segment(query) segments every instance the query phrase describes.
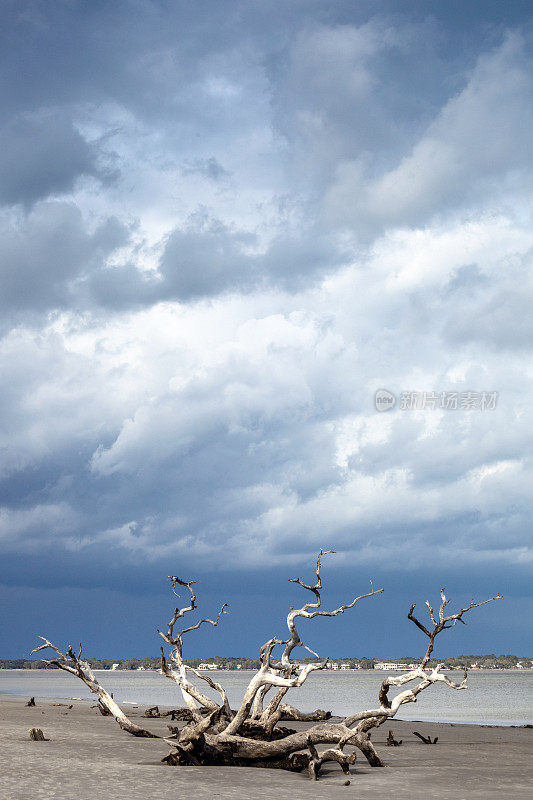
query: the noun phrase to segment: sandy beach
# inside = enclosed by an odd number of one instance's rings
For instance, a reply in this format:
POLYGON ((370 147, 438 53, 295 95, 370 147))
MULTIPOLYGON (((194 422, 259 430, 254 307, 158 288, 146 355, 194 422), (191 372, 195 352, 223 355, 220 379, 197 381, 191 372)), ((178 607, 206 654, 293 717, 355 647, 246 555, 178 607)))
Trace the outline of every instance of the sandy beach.
MULTIPOLYGON (((373 740, 387 767, 371 769, 361 756, 352 769, 349 786, 343 785, 347 779, 336 764, 325 764, 319 783, 311 783, 305 775, 270 769, 169 767, 159 762, 169 749, 167 743, 157 740, 137 739, 120 730, 114 720, 102 717, 88 702, 36 700, 36 707, 25 707, 25 699, 5 697, 0 700, 0 760, 2 800, 27 800, 61 798, 65 800, 104 800, 109 797, 126 797, 132 800, 168 800, 183 796, 195 800, 231 798, 329 799, 356 797, 361 800, 393 797, 414 800, 432 798, 518 800, 531 797, 533 772, 531 761, 533 730, 527 728, 497 727, 394 721, 374 733, 373 740), (35 743, 28 738, 31 727, 40 727, 49 741, 35 743), (436 745, 425 745, 412 734, 414 730, 440 739, 436 745), (385 747, 388 728, 404 743, 398 748, 385 747)), ((167 718, 149 720, 148 727, 156 733, 166 734, 167 718)), ((125 705, 124 709, 134 720, 142 717, 144 708, 125 705)))

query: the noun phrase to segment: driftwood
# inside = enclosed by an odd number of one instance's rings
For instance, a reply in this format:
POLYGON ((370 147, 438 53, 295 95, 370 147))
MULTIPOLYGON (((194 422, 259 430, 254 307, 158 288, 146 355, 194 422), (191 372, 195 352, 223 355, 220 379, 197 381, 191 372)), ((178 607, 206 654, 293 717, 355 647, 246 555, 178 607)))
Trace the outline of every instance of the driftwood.
MULTIPOLYGON (((303 712, 298 709, 283 703, 280 707, 282 712, 280 717, 280 721, 300 721, 307 722, 327 720, 331 718, 332 714, 330 711, 325 711, 318 709, 312 712, 303 712)), ((144 716, 148 718, 157 718, 170 716, 171 721, 182 721, 189 722, 193 721, 195 717, 190 709, 184 707, 166 711, 159 711, 159 707, 156 706, 146 709, 144 716)), ((200 708, 200 713, 204 715, 209 714, 208 709, 200 708)), ((233 710, 231 712, 233 716, 237 712, 233 710)))
POLYGON ((397 747, 401 745, 402 745, 403 740, 398 741, 394 739, 394 735, 392 730, 389 730, 387 739, 386 744, 388 746, 392 746, 397 747))
POLYGON ((103 703, 99 700, 96 706, 102 716, 111 716, 112 714, 111 710, 103 703))
MULTIPOLYGON (((147 718, 155 718, 170 717, 172 721, 179 720, 189 722, 194 720, 195 718, 189 708, 181 708, 164 711, 160 711, 158 706, 154 706, 145 710, 144 715, 143 716, 147 718)), ((202 713, 206 714, 208 713, 207 709, 202 709, 202 713)))
POLYGON ((295 708, 286 704, 281 705, 282 713, 280 719, 284 721, 303 721, 307 722, 314 721, 321 721, 330 719, 333 714, 329 711, 325 711, 318 709, 313 712, 308 713, 302 712, 295 708))
POLYGON ((413 734, 426 744, 436 744, 438 741, 438 737, 436 737, 432 740, 430 736, 426 737, 418 732, 414 731, 413 734))
POLYGON ((170 712, 171 721, 177 721, 181 720, 186 721, 192 721, 193 717, 191 711, 187 708, 178 708, 180 709, 175 709, 170 712))
MULTIPOLYGON (((190 722, 195 720, 195 717, 192 712, 189 708, 179 708, 164 712, 160 712, 160 717, 169 716, 172 721, 179 721, 190 722)), ((208 713, 208 709, 200 709, 204 715, 208 713)), ((148 716, 146 712, 144 716, 148 716)))
MULTIPOLYGON (((425 654, 416 668, 398 676, 387 676, 382 682, 376 707, 356 712, 338 722, 330 721, 331 713, 320 710, 306 715, 284 702, 286 693, 301 686, 313 672, 325 669, 329 662, 303 643, 297 627, 301 619, 311 620, 317 617, 337 617, 367 598, 382 593, 383 589, 374 589, 331 611, 322 609, 321 561, 330 551, 321 551, 317 557, 315 582, 306 585, 300 578, 288 579, 310 593, 311 598, 299 608, 291 608, 287 616, 288 639, 273 637, 263 644, 259 652, 260 667, 250 680, 239 707, 231 710, 224 687, 208 675, 186 664, 183 659, 183 637, 205 625, 217 627, 228 606, 224 603, 215 619, 204 618, 177 631, 178 623, 196 610, 195 582, 170 575, 172 593, 179 598, 178 589, 185 589, 189 597, 188 603, 176 608, 165 630, 158 632, 169 649, 168 653, 161 647, 161 674, 174 682, 181 693, 186 708, 161 713, 156 705, 145 712, 146 717, 171 716, 171 721, 184 721, 184 727, 169 725, 169 737, 159 737, 129 720, 113 699, 97 682, 88 664, 81 660, 81 647, 76 655, 70 646, 65 654, 46 639, 34 652, 51 647, 59 657, 50 662, 78 677, 99 697, 99 703, 111 713, 122 729, 136 736, 159 738, 171 745, 171 750, 162 760, 165 764, 185 766, 247 766, 277 768, 295 771, 307 770, 310 778, 316 780, 324 761, 336 761, 347 775, 359 749, 372 767, 385 766, 371 740, 371 731, 394 717, 402 705, 416 701, 419 694, 437 682, 456 690, 466 690, 466 671, 462 683, 455 683, 442 673, 442 664, 428 668, 436 637, 444 630, 453 627, 470 610, 500 598, 500 594, 480 603, 474 601, 454 614, 445 614, 449 601, 441 589, 441 602, 437 615, 428 602, 429 621, 426 626, 413 615, 415 604, 411 606, 408 617, 429 639, 425 654), (278 725, 283 720, 303 720, 316 722, 305 730, 297 731, 278 725), (313 658, 303 663, 294 658, 294 650, 305 649, 313 658), (202 691, 200 682, 206 683, 218 696, 217 702, 202 691), (403 688, 393 697, 388 697, 392 687, 402 687, 411 683, 411 688, 403 688), (320 754, 317 746, 330 746, 320 754)), ((389 734, 389 746, 401 745, 389 734)))
POLYGON ((29 701, 25 704, 27 708, 28 707, 32 707, 36 705, 35 700, 36 699, 32 696, 29 701))
POLYGON ((345 774, 350 775, 349 766, 355 762, 356 758, 356 750, 349 755, 344 754, 341 749, 329 749, 319 755, 310 737, 308 737, 307 743, 310 753, 310 757, 308 765, 308 771, 310 779, 316 781, 322 764, 327 761, 337 761, 345 774))
POLYGON ((98 682, 89 664, 81 659, 82 647, 80 642, 78 654, 74 652, 70 645, 65 654, 43 637, 38 637, 45 643, 31 651, 31 654, 50 648, 60 656, 46 662, 58 667, 81 679, 89 689, 99 697, 98 704, 100 711, 104 716, 111 715, 115 718, 120 727, 135 736, 153 738, 159 738, 152 733, 138 726, 129 719, 120 708, 111 695, 98 682))
POLYGON ((31 740, 36 741, 47 741, 47 740, 44 735, 42 730, 39 728, 31 728, 29 731, 29 736, 31 740))

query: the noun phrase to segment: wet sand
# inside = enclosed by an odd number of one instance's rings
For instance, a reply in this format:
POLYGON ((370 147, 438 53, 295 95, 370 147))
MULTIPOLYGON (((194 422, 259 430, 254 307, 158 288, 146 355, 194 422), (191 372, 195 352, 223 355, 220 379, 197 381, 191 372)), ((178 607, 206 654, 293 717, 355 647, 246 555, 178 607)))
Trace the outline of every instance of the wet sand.
MULTIPOLYGON (((519 800, 533 797, 533 729, 393 721, 374 732, 372 739, 387 768, 370 768, 359 753, 357 763, 351 768, 350 785, 337 764, 326 764, 317 783, 309 782, 307 775, 269 769, 169 767, 159 761, 171 748, 160 740, 138 739, 120 730, 112 718, 104 718, 85 701, 73 701, 73 708, 36 698, 36 707, 25 707, 26 698, 0 698, 0 800, 106 800, 111 797, 132 800, 222 800, 239 798, 289 800, 334 800, 338 798, 420 800, 439 798, 458 800, 519 800), (440 737, 437 745, 426 745, 412 735, 415 730, 423 734, 440 737), (35 742, 28 739, 31 727, 40 727, 49 741, 35 742), (396 748, 385 747, 389 727, 404 744, 396 748)), ((165 735, 168 718, 146 720, 146 728, 165 735)), ((145 707, 134 708, 126 703, 124 709, 132 719, 141 720, 145 707)))

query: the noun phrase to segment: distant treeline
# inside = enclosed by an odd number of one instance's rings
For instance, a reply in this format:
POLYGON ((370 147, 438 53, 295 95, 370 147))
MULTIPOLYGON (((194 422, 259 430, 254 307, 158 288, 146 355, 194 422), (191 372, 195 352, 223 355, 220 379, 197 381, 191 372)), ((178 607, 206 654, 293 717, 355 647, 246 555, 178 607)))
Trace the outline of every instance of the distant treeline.
MULTIPOLYGON (((510 655, 494 655, 496 654, 462 655, 451 658, 430 661, 428 665, 433 666, 440 662, 450 669, 478 668, 487 669, 514 669, 519 665, 526 669, 533 668, 533 658, 510 655)), ((87 658, 93 669, 118 670, 158 669, 160 665, 160 657, 155 656, 139 659, 105 659, 87 658)), ((208 658, 186 660, 187 664, 195 668, 205 664, 228 670, 255 670, 259 668, 259 660, 242 657, 226 657, 216 656, 208 658)), ((386 661, 407 665, 416 663, 417 659, 413 657, 403 657, 398 659, 350 658, 331 659, 336 665, 355 669, 373 669, 376 663, 386 661)), ((17 659, 0 659, 0 669, 40 669, 55 668, 41 660, 17 659)), ((313 659, 302 659, 303 664, 313 659)))

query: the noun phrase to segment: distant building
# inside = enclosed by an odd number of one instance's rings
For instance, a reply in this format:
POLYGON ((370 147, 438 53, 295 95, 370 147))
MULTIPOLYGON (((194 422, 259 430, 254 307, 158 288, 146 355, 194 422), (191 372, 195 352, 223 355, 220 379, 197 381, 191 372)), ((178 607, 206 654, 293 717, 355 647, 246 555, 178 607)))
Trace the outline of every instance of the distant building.
POLYGON ((219 667, 216 663, 200 663, 198 666, 198 670, 208 671, 211 670, 215 670, 219 667))
POLYGON ((112 671, 116 671, 119 667, 121 665, 118 663, 113 663, 111 669, 112 671))
POLYGON ((417 665, 408 665, 403 663, 393 662, 376 662, 374 665, 374 669, 380 670, 391 671, 398 670, 405 671, 411 669, 416 668, 417 665))

